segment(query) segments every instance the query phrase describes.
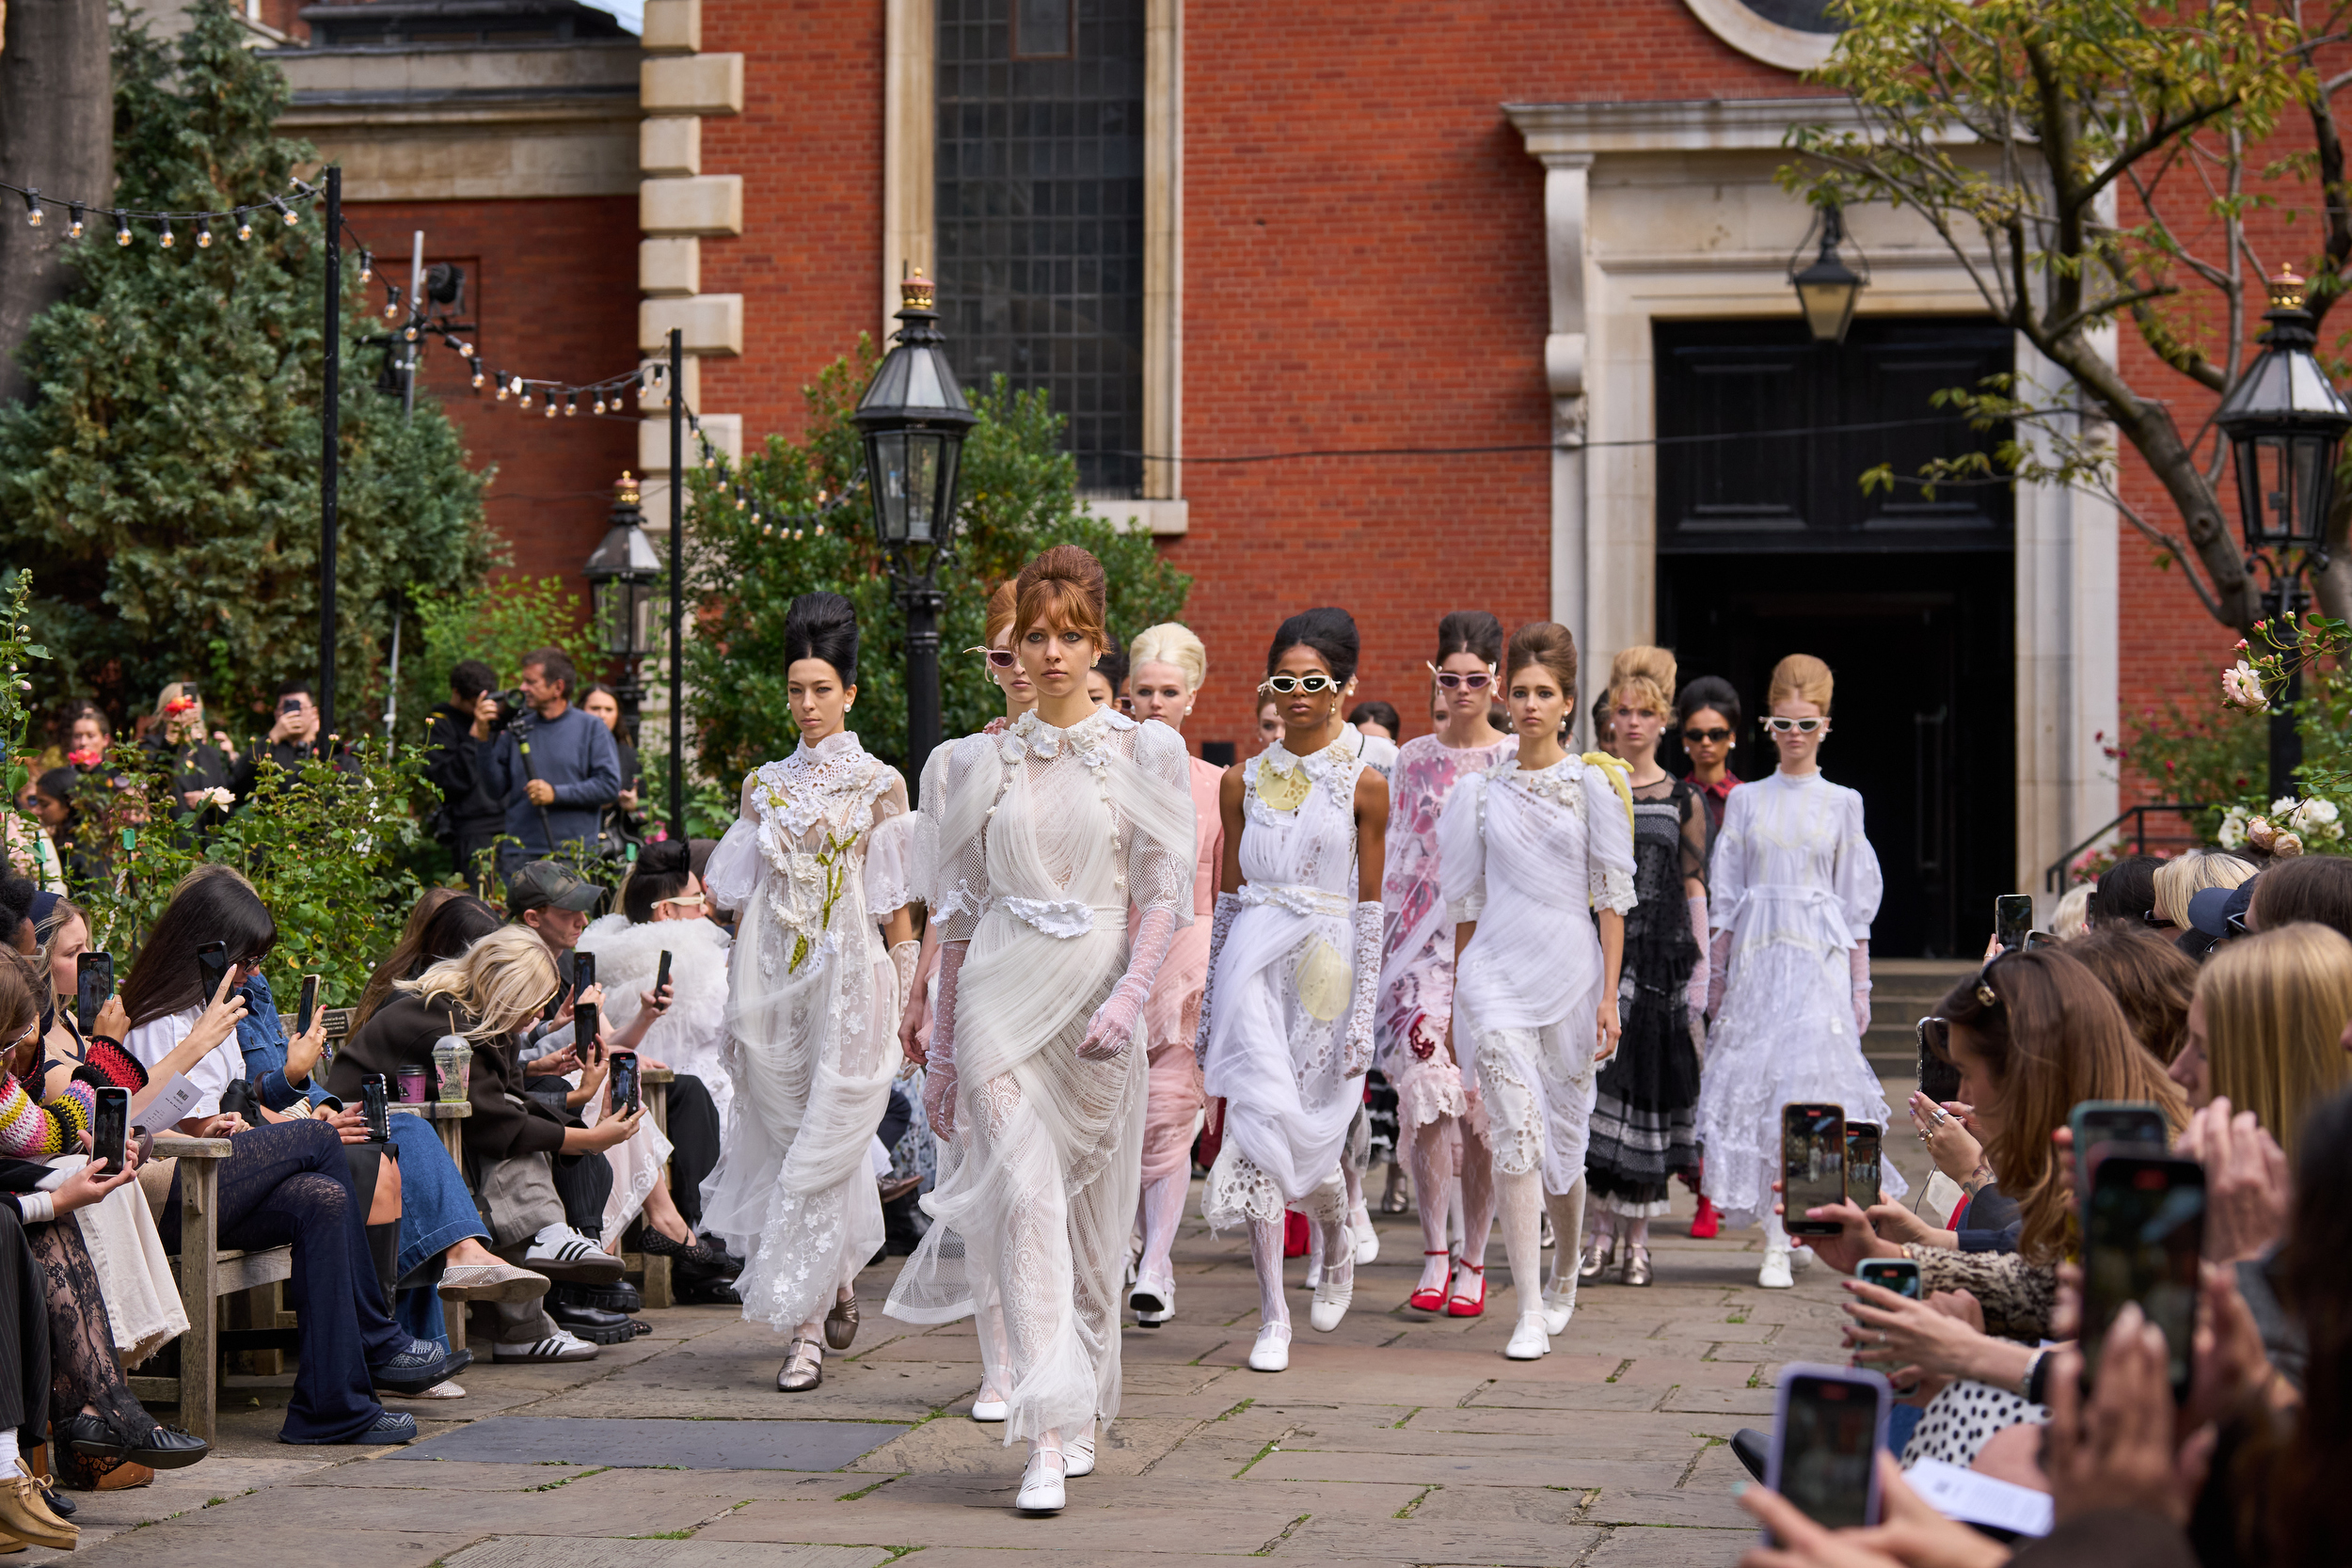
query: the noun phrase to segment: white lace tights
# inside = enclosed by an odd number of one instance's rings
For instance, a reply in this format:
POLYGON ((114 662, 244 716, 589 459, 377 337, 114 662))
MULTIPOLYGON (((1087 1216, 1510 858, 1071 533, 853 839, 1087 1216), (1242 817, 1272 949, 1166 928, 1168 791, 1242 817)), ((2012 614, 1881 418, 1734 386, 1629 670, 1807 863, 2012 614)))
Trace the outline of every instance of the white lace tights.
POLYGON ((1534 1284, 1542 1276, 1539 1213, 1548 1205, 1556 1237, 1549 1290, 1565 1303, 1573 1303, 1578 1279, 1576 1252, 1564 1239, 1581 1235, 1587 1197, 1587 1184, 1581 1176, 1566 1194, 1548 1194, 1543 1187, 1539 1171, 1495 1177, 1506 1258, 1514 1286, 1520 1293, 1519 1312, 1534 1310, 1542 1304, 1534 1284))
POLYGON ((1252 1219, 1249 1223, 1252 1262, 1261 1287, 1263 1323, 1289 1325, 1291 1320, 1283 1287, 1284 1225, 1280 1220, 1268 1221, 1252 1219))
POLYGON ((1474 1133, 1463 1118, 1443 1117, 1414 1127, 1407 1145, 1407 1163, 1413 1180, 1425 1253, 1446 1252, 1448 1211, 1457 1188, 1463 1204, 1463 1261, 1482 1265, 1494 1226, 1497 1196, 1488 1140, 1474 1133), (1460 1168, 1457 1180, 1455 1166, 1457 1149, 1460 1168))
POLYGON ((1180 1172, 1146 1184, 1141 1198, 1143 1247, 1137 1269, 1138 1279, 1167 1281, 1172 1277, 1171 1250, 1187 1197, 1188 1176, 1180 1172))

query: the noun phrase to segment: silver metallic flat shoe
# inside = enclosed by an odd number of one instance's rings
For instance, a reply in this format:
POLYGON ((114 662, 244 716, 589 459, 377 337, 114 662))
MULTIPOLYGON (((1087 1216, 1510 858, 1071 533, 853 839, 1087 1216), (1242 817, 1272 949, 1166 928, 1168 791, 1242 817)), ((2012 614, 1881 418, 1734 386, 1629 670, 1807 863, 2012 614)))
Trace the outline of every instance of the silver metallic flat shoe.
POLYGON ((796 1392, 815 1389, 822 1380, 822 1351, 816 1340, 796 1338, 790 1341, 786 1361, 779 1373, 777 1386, 780 1391, 796 1392))
POLYGON ((1596 1237, 1587 1244, 1579 1267, 1580 1280, 1595 1280, 1613 1264, 1614 1254, 1614 1239, 1596 1237))
POLYGON ((1623 1265, 1622 1281, 1627 1286, 1649 1286, 1652 1282, 1653 1275, 1650 1258, 1646 1247, 1639 1244, 1629 1244, 1623 1265))
POLYGON ((847 1351, 852 1345, 859 1327, 859 1311, 856 1297, 852 1295, 845 1300, 837 1300, 825 1318, 823 1327, 826 1343, 834 1351, 847 1351))

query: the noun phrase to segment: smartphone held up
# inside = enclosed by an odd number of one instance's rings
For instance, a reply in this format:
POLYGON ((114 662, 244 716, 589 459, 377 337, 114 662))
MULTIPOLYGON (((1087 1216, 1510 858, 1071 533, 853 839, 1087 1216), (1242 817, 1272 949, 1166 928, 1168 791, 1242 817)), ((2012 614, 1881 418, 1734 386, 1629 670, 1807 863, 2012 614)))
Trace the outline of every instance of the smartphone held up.
POLYGON ((1843 1106, 1829 1103, 1793 1102, 1781 1107, 1781 1167, 1785 1228, 1791 1236, 1833 1236, 1841 1230, 1836 1221, 1806 1219, 1807 1210, 1838 1204, 1848 1197, 1847 1135, 1843 1106))
POLYGON ((1885 1446, 1893 1393, 1884 1377, 1871 1370, 1799 1363, 1783 1368, 1778 1379, 1773 1434, 1765 1483, 1823 1528, 1836 1529, 1879 1524, 1882 1502, 1875 1454, 1885 1446))

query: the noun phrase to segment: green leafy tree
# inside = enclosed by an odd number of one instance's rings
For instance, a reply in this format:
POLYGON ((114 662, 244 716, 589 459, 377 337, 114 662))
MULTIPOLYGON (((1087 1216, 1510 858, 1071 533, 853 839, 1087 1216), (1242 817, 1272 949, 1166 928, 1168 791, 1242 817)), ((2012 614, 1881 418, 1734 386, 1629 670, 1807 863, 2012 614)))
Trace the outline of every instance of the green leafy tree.
MULTIPOLYGON (((21 358, 38 391, 27 404, 0 406, 0 552, 37 576, 32 626, 61 653, 54 695, 93 695, 122 713, 142 710, 164 680, 198 677, 232 731, 258 728, 275 680, 315 671, 325 235, 321 208, 303 208, 290 229, 266 206, 252 214, 249 240, 216 223, 207 247, 183 221, 167 250, 151 230, 118 246, 110 218, 94 211, 84 239, 66 242, 80 278, 68 298, 36 319, 21 358)), ((355 267, 345 267, 338 663, 342 716, 379 710, 393 605, 416 590, 447 594, 479 581, 492 559, 480 501, 486 476, 468 470, 456 433, 434 402, 420 398, 413 420, 371 386, 371 356, 355 337, 372 325, 355 267)), ((291 172, 315 153, 272 130, 291 93, 279 71, 260 55, 229 0, 195 0, 187 32, 167 44, 126 18, 119 22, 114 54, 116 200, 154 210, 219 210, 289 193, 291 172)))
MULTIPOLYGON (((850 415, 876 363, 871 342, 862 337, 857 355, 835 360, 805 392, 810 415, 806 436, 797 444, 774 436, 740 467, 741 502, 712 469, 696 473, 688 582, 698 622, 686 649, 689 700, 704 775, 730 790, 751 768, 785 754, 798 742, 787 702, 783 630, 792 598, 817 589, 840 593, 857 608, 861 636, 855 727, 866 747, 897 765, 905 759, 904 625, 874 531, 862 477, 863 451, 850 415)), ((1120 639, 1181 614, 1191 579, 1164 562, 1148 535, 1123 532, 1076 509, 1076 463, 1061 447, 1062 424, 1044 391, 1013 392, 1001 375, 970 401, 979 418, 963 449, 959 487, 961 523, 952 557, 940 574, 947 601, 941 618, 943 731, 948 737, 972 732, 1003 711, 1003 697, 980 660, 961 652, 982 641, 988 594, 1039 552, 1059 543, 1081 545, 1101 559, 1108 578, 1108 628, 1120 639)))

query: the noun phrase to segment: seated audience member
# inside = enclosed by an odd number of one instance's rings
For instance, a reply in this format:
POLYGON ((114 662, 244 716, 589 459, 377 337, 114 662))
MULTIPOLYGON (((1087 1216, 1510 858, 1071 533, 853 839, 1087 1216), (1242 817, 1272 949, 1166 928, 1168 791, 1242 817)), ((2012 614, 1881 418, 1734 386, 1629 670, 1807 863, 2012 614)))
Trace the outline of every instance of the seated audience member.
POLYGON ((2251 1112, 2291 1158, 2296 1153, 2303 1119, 2312 1107, 2352 1083, 2352 1060, 2340 1042, 2352 1015, 2352 942, 2324 925, 2299 923, 2263 931, 2222 947, 2201 969, 2188 1015, 2187 1042, 2170 1070, 2196 1106, 2225 1097, 2238 1113, 2251 1112))
POLYGON ((2153 874, 2154 915, 2178 933, 2176 941, 2189 958, 2201 960, 2217 942, 2193 927, 2188 908, 2195 894, 2215 888, 2233 889, 2255 877, 2258 868, 2251 862, 2222 851, 2204 851, 2186 854, 2163 863, 2153 874))
POLYGON ((2317 923, 2352 939, 2352 860, 2336 855, 2306 855, 2275 862, 2253 883, 2255 890, 2243 920, 2249 933, 2302 922, 2317 923))
POLYGON ((2094 928, 2120 922, 2137 927, 2150 925, 2160 930, 2166 928, 2155 917, 2154 874, 2164 863, 2160 857, 2137 855, 2122 858, 2097 877, 2090 904, 2090 922, 2094 928))
MULTIPOLYGON (((466 1142, 467 1172, 487 1212, 493 1248, 514 1265, 551 1279, 607 1284, 619 1278, 622 1261, 567 1223, 554 1180, 554 1162, 600 1153, 634 1133, 644 1114, 608 1118, 594 1127, 574 1127, 527 1088, 513 1039, 555 996, 560 983, 546 947, 532 932, 510 926, 482 936, 460 957, 431 963, 417 979, 394 982, 393 994, 336 1056, 329 1087, 355 1099, 364 1073, 395 1074, 403 1065, 429 1065, 434 1046, 444 1037, 457 1035, 473 1043, 466 1142)), ((586 1360, 596 1348, 557 1327, 536 1301, 499 1301, 501 1326, 495 1355, 501 1361, 586 1360)))
POLYGON ((2066 953, 2088 967, 2122 1010, 2136 1040, 2160 1063, 2169 1064, 2178 1057, 2186 1040, 2189 1010, 2199 974, 2197 963, 2177 945, 2153 932, 2122 924, 2100 928, 2064 945, 2066 953))
POLYGON ((418 976, 432 961, 459 956, 473 941, 504 924, 489 905, 455 887, 437 886, 426 889, 410 911, 395 946, 376 964, 353 1012, 352 1029, 356 1032, 391 997, 394 983, 418 976), (453 910, 450 906, 463 902, 464 908, 453 910))

